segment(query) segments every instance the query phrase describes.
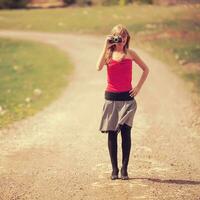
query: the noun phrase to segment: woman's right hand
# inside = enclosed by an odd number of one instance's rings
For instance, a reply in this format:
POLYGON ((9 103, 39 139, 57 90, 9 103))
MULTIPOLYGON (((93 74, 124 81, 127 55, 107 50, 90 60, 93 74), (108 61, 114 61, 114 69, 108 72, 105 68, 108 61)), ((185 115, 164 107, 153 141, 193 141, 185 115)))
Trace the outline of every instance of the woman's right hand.
POLYGON ((107 35, 107 36, 105 40, 105 48, 107 49, 114 45, 116 44, 114 43, 110 43, 109 41, 112 37, 112 35, 107 35))

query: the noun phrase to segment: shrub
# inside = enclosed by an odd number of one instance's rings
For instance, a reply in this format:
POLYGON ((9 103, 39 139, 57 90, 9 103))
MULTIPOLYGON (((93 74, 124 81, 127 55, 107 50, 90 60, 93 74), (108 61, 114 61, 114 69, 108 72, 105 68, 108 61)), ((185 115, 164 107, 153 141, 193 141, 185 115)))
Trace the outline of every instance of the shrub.
POLYGON ((26 6, 29 2, 29 0, 0 0, 0 9, 7 8, 25 8, 26 6))
POLYGON ((88 6, 92 5, 92 0, 63 0, 66 5, 76 4, 80 6, 88 6))
POLYGON ((66 5, 70 5, 76 3, 76 0, 63 0, 66 5))
POLYGON ((88 6, 92 5, 92 1, 90 0, 76 0, 76 4, 80 6, 88 6))
POLYGON ((105 6, 114 5, 118 5, 119 4, 119 0, 102 0, 102 3, 101 4, 105 6))
POLYGON ((153 1, 155 0, 134 0, 134 2, 136 2, 144 4, 153 4, 153 1))
POLYGON ((119 5, 123 5, 121 6, 128 4, 128 3, 132 3, 132 0, 119 0, 119 5))

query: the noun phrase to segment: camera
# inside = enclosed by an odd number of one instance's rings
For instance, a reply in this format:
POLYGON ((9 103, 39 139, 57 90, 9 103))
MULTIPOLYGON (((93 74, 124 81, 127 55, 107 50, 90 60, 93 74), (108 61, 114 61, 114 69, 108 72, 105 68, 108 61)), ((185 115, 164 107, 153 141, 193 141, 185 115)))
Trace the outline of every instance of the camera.
POLYGON ((115 36, 112 36, 111 39, 107 40, 110 41, 108 42, 112 44, 113 43, 118 43, 122 42, 122 40, 121 36, 117 36, 119 35, 115 36))

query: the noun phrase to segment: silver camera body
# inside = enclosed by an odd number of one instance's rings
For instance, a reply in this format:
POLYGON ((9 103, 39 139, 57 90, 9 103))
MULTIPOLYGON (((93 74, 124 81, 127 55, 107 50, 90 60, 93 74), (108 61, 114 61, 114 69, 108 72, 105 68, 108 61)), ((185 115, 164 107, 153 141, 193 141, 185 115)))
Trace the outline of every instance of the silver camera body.
POLYGON ((112 43, 110 44, 114 43, 118 43, 122 42, 122 37, 117 35, 118 36, 112 36, 110 40, 109 38, 109 43, 112 43))

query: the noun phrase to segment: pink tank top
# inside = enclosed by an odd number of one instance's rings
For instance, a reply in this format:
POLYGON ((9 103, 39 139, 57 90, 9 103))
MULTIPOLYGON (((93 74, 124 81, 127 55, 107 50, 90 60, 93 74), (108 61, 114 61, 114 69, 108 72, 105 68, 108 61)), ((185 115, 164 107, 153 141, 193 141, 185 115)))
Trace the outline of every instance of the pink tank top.
POLYGON ((111 61, 108 63, 107 70, 107 84, 106 91, 115 92, 119 92, 128 91, 132 89, 132 60, 129 58, 125 58, 119 61, 113 60, 111 57, 111 61))

